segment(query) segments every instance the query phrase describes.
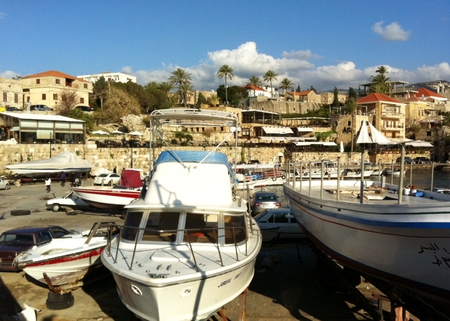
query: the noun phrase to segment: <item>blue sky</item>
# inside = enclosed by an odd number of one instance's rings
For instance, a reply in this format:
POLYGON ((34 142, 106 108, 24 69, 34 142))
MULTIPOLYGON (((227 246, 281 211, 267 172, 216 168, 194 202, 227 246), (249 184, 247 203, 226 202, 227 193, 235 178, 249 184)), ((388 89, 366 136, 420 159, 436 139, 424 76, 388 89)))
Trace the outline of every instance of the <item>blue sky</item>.
POLYGON ((199 0, 131 1, 102 0, 92 1, 32 1, 0 0, 0 77, 7 78, 32 74, 50 70, 57 70, 74 76, 108 71, 134 74, 142 86, 151 81, 166 81, 172 71, 179 67, 190 72, 196 90, 214 90, 224 82, 216 77, 216 71, 225 63, 233 68, 235 76, 228 85, 244 85, 252 75, 261 76, 268 70, 274 70, 279 75, 274 87, 284 78, 288 78, 305 90, 313 86, 320 91, 338 88, 347 89, 368 81, 379 65, 387 66, 391 80, 402 80, 411 83, 435 80, 450 80, 450 0, 433 0, 426 2, 395 0, 302 1, 298 0, 272 1, 199 0))

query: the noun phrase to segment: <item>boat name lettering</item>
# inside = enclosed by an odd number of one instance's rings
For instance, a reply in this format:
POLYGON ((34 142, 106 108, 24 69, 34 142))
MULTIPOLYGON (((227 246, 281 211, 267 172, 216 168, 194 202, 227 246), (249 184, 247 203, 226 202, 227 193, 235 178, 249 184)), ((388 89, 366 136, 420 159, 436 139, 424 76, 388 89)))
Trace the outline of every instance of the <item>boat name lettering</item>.
POLYGON ((228 284, 231 282, 231 279, 228 279, 224 281, 217 287, 219 288, 228 284))
POLYGON ((240 272, 239 274, 238 274, 233 278, 235 279, 239 278, 241 274, 240 272))
POLYGON ((444 263, 449 269, 450 267, 450 256, 445 256, 445 254, 450 254, 450 250, 449 252, 446 248, 441 248, 435 243, 430 243, 429 246, 425 246, 421 245, 420 248, 419 254, 424 253, 426 252, 424 251, 432 251, 434 254, 434 260, 431 261, 431 263, 440 266, 444 263), (445 252, 443 256, 438 254, 437 252, 445 252))

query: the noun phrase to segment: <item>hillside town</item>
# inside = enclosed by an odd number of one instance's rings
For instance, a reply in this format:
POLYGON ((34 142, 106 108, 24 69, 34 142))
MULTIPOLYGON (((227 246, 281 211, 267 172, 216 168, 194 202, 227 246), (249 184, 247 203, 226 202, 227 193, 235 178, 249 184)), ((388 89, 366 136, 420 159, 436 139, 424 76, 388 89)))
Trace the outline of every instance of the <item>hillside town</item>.
MULTIPOLYGON (((282 154, 285 159, 302 160, 301 151, 341 151, 350 153, 359 151, 355 141, 363 121, 368 121, 388 139, 401 141, 406 140, 431 143, 434 147, 430 149, 410 150, 409 152, 426 156, 435 161, 444 162, 449 159, 450 145, 450 133, 448 127, 450 123, 450 82, 441 80, 429 82, 419 87, 402 81, 392 81, 386 77, 387 71, 381 65, 369 83, 361 84, 358 89, 350 88, 346 91, 318 92, 314 89, 302 90, 288 79, 283 79, 275 89, 276 74, 268 72, 262 79, 254 75, 244 87, 232 86, 220 86, 217 91, 195 91, 192 85, 183 90, 183 76, 189 84, 189 74, 178 68, 167 83, 155 84, 150 83, 143 87, 136 83, 136 77, 121 73, 104 73, 74 76, 53 70, 11 79, 0 78, 0 88, 3 94, 0 110, 0 147, 11 144, 31 144, 35 147, 41 145, 52 152, 51 144, 81 144, 93 149, 120 147, 149 147, 148 114, 154 109, 179 107, 224 110, 237 114, 241 124, 239 143, 242 147, 242 162, 249 162, 257 156, 269 163, 282 154), (164 102, 159 105, 145 103, 137 89, 149 92, 165 92, 164 102), (250 150, 261 147, 275 148, 273 153, 265 156, 250 150), (387 79, 382 90, 373 89, 379 78, 387 79), (94 134, 102 129, 107 136, 94 134), (129 135, 136 131, 139 135, 129 135)), ((215 144, 223 138, 227 128, 214 128, 186 127, 173 132, 172 141, 181 146, 195 146, 202 147, 215 144)), ((370 161, 388 160, 383 158, 383 154, 398 153, 391 148, 381 149, 369 153, 370 161)), ((3 153, 2 163, 24 161, 24 156, 14 160, 7 159, 7 153, 3 153)), ((225 85, 231 72, 225 68, 225 73, 218 72, 217 76, 225 79, 225 85)), ((37 155, 27 158, 38 159, 37 155)))

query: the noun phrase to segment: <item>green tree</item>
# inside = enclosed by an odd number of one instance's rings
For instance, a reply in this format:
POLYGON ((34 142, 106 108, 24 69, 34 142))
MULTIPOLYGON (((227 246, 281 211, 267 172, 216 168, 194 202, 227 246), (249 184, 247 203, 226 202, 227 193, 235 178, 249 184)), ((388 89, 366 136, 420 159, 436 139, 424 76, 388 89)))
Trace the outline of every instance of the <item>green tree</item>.
POLYGON ((93 129, 94 123, 94 119, 93 115, 90 115, 93 113, 86 113, 81 110, 77 108, 76 108, 74 109, 73 109, 69 112, 68 117, 85 121, 86 130, 87 132, 91 132, 93 129))
POLYGON ((314 86, 311 85, 310 88, 310 90, 314 91, 317 95, 317 91, 314 86))
MULTIPOLYGON (((236 106, 239 104, 240 100, 248 97, 248 90, 245 88, 241 86, 232 86, 227 88, 228 92, 228 99, 231 103, 231 105, 236 106)), ((226 100, 225 95, 225 87, 224 85, 220 85, 217 89, 217 95, 220 99, 224 101, 226 100)))
POLYGON ((191 82, 191 74, 183 69, 181 68, 177 68, 176 70, 172 72, 172 76, 170 76, 168 80, 169 82, 178 86, 179 90, 180 99, 183 100, 184 97, 184 99, 183 103, 185 108, 187 104, 185 97, 186 99, 186 94, 183 90, 190 87, 185 85, 186 84, 190 84, 191 82))
POLYGON ((271 70, 268 70, 263 76, 263 78, 265 82, 269 82, 271 89, 271 97, 273 97, 273 90, 272 81, 278 80, 277 79, 278 74, 271 70))
POLYGON ((216 106, 218 105, 220 101, 218 96, 214 94, 210 96, 208 100, 209 100, 209 102, 212 106, 216 106))
POLYGON ((207 101, 203 94, 200 92, 198 96, 196 106, 197 108, 201 108, 202 103, 203 104, 207 104, 207 101))
POLYGON ((184 82, 181 86, 181 91, 183 95, 184 106, 186 107, 187 105, 187 96, 188 92, 192 91, 194 90, 194 86, 189 82, 184 82))
POLYGON ((354 146, 354 134, 356 130, 355 126, 356 120, 357 102, 355 98, 351 97, 348 100, 347 98, 346 106, 348 110, 351 115, 352 120, 351 121, 351 152, 353 152, 354 146))
POLYGON ((227 65, 222 65, 224 66, 221 66, 217 73, 217 77, 220 79, 224 78, 225 94, 225 105, 228 105, 228 90, 227 79, 228 79, 232 80, 234 76, 233 72, 233 68, 227 65))
POLYGON ((263 82, 262 82, 261 78, 255 75, 254 75, 247 81, 246 85, 250 88, 253 88, 255 98, 256 96, 256 89, 257 87, 261 87, 263 86, 263 82))
POLYGON ((279 85, 280 89, 284 90, 285 99, 287 102, 287 93, 288 89, 291 89, 293 85, 292 84, 292 80, 287 78, 282 79, 282 80, 279 85))
POLYGON ((193 137, 187 132, 182 131, 178 131, 174 133, 174 137, 180 142, 180 145, 185 146, 186 146, 190 143, 189 142, 193 141, 193 137))
POLYGON ((371 84, 368 92, 375 93, 389 94, 389 89, 390 79, 387 75, 387 68, 384 66, 379 66, 377 70, 376 71, 376 75, 371 77, 371 84))
POLYGON ((355 89, 351 87, 349 87, 348 96, 350 98, 354 98, 356 100, 358 95, 357 94, 357 93, 355 89))
POLYGON ((333 100, 333 106, 335 107, 340 106, 339 97, 338 99, 339 92, 337 88, 338 87, 334 87, 333 96, 334 97, 333 100))
POLYGON ((97 99, 100 103, 96 105, 99 105, 101 109, 108 94, 110 86, 109 82, 105 80, 104 76, 101 76, 94 84, 93 82, 93 87, 92 100, 97 101, 97 99))

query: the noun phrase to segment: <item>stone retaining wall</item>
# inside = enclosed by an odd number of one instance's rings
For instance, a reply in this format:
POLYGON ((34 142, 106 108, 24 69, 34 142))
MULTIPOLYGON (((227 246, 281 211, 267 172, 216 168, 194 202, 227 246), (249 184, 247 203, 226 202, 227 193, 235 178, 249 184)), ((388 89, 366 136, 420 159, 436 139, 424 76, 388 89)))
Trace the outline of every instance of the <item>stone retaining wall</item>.
MULTIPOLYGON (((7 165, 37 160, 48 159, 50 155, 55 156, 63 152, 68 151, 75 153, 82 159, 86 159, 92 162, 95 168, 101 167, 106 168, 111 170, 115 167, 120 170, 123 168, 140 168, 148 172, 150 166, 151 156, 149 148, 99 148, 94 144, 53 144, 49 145, 45 144, 0 144, 0 175, 11 174, 3 168, 7 165)), ((262 163, 268 163, 280 161, 285 162, 283 147, 238 147, 237 158, 240 163, 242 161, 247 162, 251 159, 259 160, 262 163)), ((342 164, 359 164, 361 157, 361 153, 315 152, 293 153, 292 158, 298 161, 319 161, 323 159, 332 160, 336 160, 339 156, 342 164)), ((382 163, 389 163, 396 160, 401 154, 378 154, 376 160, 380 159, 382 163)), ((228 157, 230 161, 234 159, 234 148, 225 146, 216 150, 225 153, 228 157)), ((175 150, 192 149, 204 150, 202 147, 174 147, 175 150)), ((162 149, 158 148, 154 150, 156 158, 162 149)), ((370 161, 369 157, 366 153, 364 161, 370 161)), ((410 155, 414 157, 423 155, 410 155)), ((208 146, 205 150, 211 150, 208 146)))

